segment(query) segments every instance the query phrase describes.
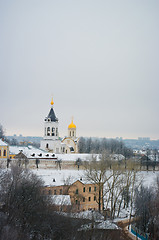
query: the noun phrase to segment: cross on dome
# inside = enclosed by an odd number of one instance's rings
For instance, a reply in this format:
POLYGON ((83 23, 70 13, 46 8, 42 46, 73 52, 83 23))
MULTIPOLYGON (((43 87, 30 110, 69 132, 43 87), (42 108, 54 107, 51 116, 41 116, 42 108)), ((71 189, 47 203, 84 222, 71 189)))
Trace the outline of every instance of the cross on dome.
POLYGON ((53 107, 54 101, 53 103, 53 98, 52 96, 51 104, 53 107))

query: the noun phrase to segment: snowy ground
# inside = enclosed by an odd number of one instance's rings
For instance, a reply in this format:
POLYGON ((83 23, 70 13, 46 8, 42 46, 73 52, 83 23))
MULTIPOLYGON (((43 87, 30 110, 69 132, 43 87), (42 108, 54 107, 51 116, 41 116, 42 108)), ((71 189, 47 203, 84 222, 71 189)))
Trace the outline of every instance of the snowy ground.
MULTIPOLYGON (((63 185, 67 179, 68 181, 69 179, 69 183, 73 183, 74 181, 79 180, 85 181, 84 172, 84 170, 64 170, 46 169, 37 169, 39 170, 33 169, 35 170, 31 170, 44 180, 45 184, 46 185, 50 186, 54 186, 63 185), (53 179, 55 179, 55 182, 53 182, 53 179)), ((156 177, 159 176, 159 172, 155 172, 149 171, 150 172, 142 171, 137 173, 140 180, 141 178, 143 181, 144 186, 153 187, 156 177)))

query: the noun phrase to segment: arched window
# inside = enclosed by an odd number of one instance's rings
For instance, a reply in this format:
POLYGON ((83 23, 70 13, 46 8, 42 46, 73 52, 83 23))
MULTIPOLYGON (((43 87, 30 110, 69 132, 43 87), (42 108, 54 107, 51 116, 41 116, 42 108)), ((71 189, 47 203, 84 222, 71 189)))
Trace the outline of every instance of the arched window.
POLYGON ((47 130, 47 136, 50 136, 50 127, 48 127, 47 130))
POLYGON ((47 150, 49 148, 49 144, 47 142, 46 146, 47 150))
POLYGON ((55 129, 56 128, 52 127, 52 136, 56 135, 55 134, 55 129))
POLYGON ((70 132, 70 138, 71 136, 71 130, 70 132))
POLYGON ((3 155, 4 156, 6 156, 6 150, 4 150, 3 155))
POLYGON ((74 130, 73 132, 73 137, 74 135, 74 130))

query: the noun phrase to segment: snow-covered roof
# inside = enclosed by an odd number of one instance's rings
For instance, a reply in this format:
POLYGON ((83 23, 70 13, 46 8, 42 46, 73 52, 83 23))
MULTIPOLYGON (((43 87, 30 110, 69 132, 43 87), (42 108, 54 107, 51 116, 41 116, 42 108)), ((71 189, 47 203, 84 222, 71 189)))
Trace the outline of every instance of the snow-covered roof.
MULTIPOLYGON (((57 158, 62 160, 63 161, 72 161, 76 162, 76 160, 81 159, 81 161, 90 161, 94 158, 96 158, 96 161, 99 161, 101 158, 101 154, 92 154, 80 153, 82 154, 76 153, 78 154, 74 153, 76 154, 56 154, 57 158)), ((111 155, 110 156, 111 160, 120 160, 124 159, 124 156, 121 154, 113 154, 111 155)), ((70 147, 71 149, 71 146, 67 146, 70 147)))
POLYGON ((150 157, 148 158, 152 161, 159 161, 159 156, 157 154, 156 156, 152 154, 147 156, 150 157))
MULTIPOLYGON (((119 229, 118 226, 110 221, 106 220, 107 221, 104 221, 98 224, 95 224, 94 227, 96 229, 108 229, 106 230, 110 229, 112 230, 113 229, 119 229)), ((88 223, 90 224, 86 224, 82 226, 79 230, 85 230, 92 229, 92 223, 88 223)))
POLYGON ((119 229, 118 226, 110 221, 106 220, 107 221, 104 221, 100 223, 95 227, 98 229, 119 229))
POLYGON ((125 159, 123 155, 121 154, 113 154, 109 157, 111 157, 111 160, 116 160, 117 161, 125 159))
POLYGON ((56 154, 45 151, 41 149, 36 148, 30 145, 31 146, 10 146, 10 154, 18 154, 21 150, 29 159, 33 158, 32 159, 38 158, 43 159, 51 158, 53 159, 57 158, 58 160, 67 161, 72 161, 76 162, 76 160, 80 158, 83 161, 88 161, 92 160, 92 157, 96 157, 97 161, 99 160, 100 155, 98 154, 56 154))
POLYGON ((0 146, 8 146, 8 144, 7 143, 0 139, 0 146))
POLYGON ((50 158, 55 159, 56 157, 56 155, 52 153, 49 153, 43 150, 36 148, 32 146, 27 146, 29 147, 23 146, 10 146, 10 154, 17 154, 21 151, 24 152, 22 153, 28 157, 26 158, 33 159, 38 158, 42 159, 46 158, 44 159, 50 158))
POLYGON ((104 220, 104 216, 97 211, 87 210, 85 211, 84 211, 77 213, 72 213, 70 216, 74 218, 79 218, 92 220, 92 218, 96 221, 102 221, 104 220))
POLYGON ((52 196, 51 197, 52 203, 56 205, 68 205, 66 206, 71 205, 70 195, 54 195, 52 196))
POLYGON ((88 161, 92 160, 92 157, 96 157, 96 158, 98 162, 100 155, 98 154, 56 154, 56 156, 57 158, 62 160, 63 161, 72 161, 76 162, 76 160, 80 158, 82 161, 88 161))
POLYGON ((44 180, 46 186, 53 186, 68 185, 73 183, 77 180, 80 180, 81 176, 82 174, 83 176, 84 171, 70 170, 64 170, 46 169, 41 169, 39 168, 38 170, 33 169, 32 171, 44 180), (54 183, 53 180, 53 179, 55 179, 54 183))

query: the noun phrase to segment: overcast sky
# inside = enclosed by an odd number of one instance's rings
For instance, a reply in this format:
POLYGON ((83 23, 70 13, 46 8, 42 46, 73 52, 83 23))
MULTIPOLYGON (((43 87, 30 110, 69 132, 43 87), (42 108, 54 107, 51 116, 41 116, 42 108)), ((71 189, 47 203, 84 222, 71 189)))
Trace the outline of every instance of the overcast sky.
POLYGON ((54 109, 59 121, 59 128, 60 136, 67 135, 67 128, 71 121, 72 115, 77 128, 77 136, 112 137, 135 138, 140 137, 150 137, 154 139, 159 139, 159 14, 159 0, 153 0, 65 0, 0 0, 0 85, 1 89, 0 98, 0 122, 6 130, 6 135, 19 134, 37 136, 43 136, 43 122, 50 109, 51 95, 54 99, 54 109))

